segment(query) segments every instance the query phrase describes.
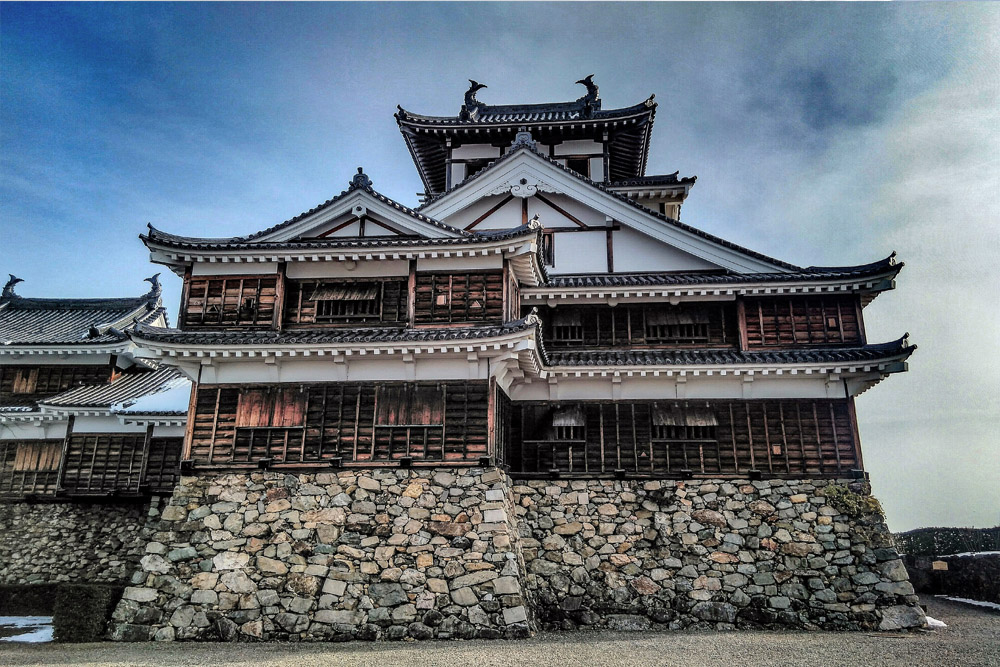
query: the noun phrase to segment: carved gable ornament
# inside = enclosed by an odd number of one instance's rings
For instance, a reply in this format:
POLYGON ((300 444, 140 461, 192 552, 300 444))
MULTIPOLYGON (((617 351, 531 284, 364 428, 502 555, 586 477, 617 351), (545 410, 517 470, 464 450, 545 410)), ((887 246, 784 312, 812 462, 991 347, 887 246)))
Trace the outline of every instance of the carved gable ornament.
POLYGON ((526 170, 518 172, 495 187, 486 194, 490 196, 494 195, 509 194, 521 198, 528 198, 539 192, 552 193, 562 193, 559 189, 526 170))

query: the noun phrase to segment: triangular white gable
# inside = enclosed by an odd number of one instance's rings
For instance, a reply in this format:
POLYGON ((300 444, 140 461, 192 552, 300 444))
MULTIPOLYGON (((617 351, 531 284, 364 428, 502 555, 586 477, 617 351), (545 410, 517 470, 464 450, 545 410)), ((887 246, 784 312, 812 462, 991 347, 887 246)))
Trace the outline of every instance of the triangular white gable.
MULTIPOLYGON (((458 228, 464 228, 512 195, 513 199, 502 205, 505 211, 521 206, 519 199, 528 199, 530 215, 537 212, 545 228, 553 227, 553 220, 564 226, 566 217, 532 201, 538 193, 551 201, 562 195, 580 210, 591 211, 589 225, 596 219, 604 218, 601 224, 613 221, 670 247, 673 258, 663 270, 692 270, 715 267, 727 269, 738 273, 787 272, 788 268, 772 263, 665 221, 645 209, 631 204, 577 177, 530 150, 522 150, 496 164, 425 207, 420 212, 458 228)), ((649 254, 650 262, 655 262, 656 251, 629 240, 635 248, 649 254)), ((586 272, 583 263, 580 271, 563 269, 557 260, 555 273, 586 272)), ((560 235, 560 243, 565 243, 570 234, 560 235)), ((615 264, 618 273, 626 269, 615 264)), ((523 215, 514 221, 520 225, 523 215)), ((650 271, 655 269, 641 268, 634 270, 650 271)), ((476 230, 488 228, 477 225, 476 230)))
POLYGON ((323 208, 292 224, 260 237, 255 241, 266 242, 286 241, 303 238, 333 238, 348 235, 357 236, 359 231, 358 220, 363 216, 369 219, 365 236, 413 235, 427 238, 456 237, 458 233, 423 220, 382 200, 365 190, 359 189, 350 192, 323 208))

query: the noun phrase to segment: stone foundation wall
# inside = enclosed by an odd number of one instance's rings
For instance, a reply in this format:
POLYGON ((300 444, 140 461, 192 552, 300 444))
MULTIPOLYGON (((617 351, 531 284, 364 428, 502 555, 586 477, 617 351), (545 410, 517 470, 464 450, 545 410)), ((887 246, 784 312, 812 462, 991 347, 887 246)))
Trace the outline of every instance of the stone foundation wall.
POLYGON ((0 584, 34 584, 64 582, 100 582, 127 583, 143 554, 144 544, 142 533, 149 505, 136 503, 36 502, 12 501, 0 503, 0 584))
POLYGON ((163 513, 152 519, 142 561, 114 615, 112 637, 119 640, 309 640, 467 638, 520 638, 530 633, 529 608, 521 584, 524 578, 509 480, 496 469, 396 469, 287 475, 273 471, 182 478, 163 513))
POLYGON ((547 629, 571 629, 583 626, 617 629, 738 628, 762 627, 890 630, 923 625, 924 621, 905 569, 867 484, 855 480, 791 481, 690 482, 589 480, 517 482, 513 488, 527 568, 526 589, 533 599, 539 625, 547 629))

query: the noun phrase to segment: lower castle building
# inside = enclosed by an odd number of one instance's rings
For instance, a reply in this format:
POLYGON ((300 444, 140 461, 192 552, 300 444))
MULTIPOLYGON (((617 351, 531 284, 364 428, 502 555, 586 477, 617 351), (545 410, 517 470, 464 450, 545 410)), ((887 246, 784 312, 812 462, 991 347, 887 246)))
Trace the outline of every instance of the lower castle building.
POLYGON ((168 500, 151 506, 143 553, 117 610, 112 635, 118 639, 306 640, 524 637, 539 629, 736 627, 897 628, 922 625, 923 616, 866 479, 854 406, 855 397, 905 366, 914 349, 906 340, 869 343, 862 312, 903 268, 893 257, 857 267, 799 267, 732 244, 679 221, 695 178, 645 174, 655 102, 606 111, 589 76, 586 95, 570 103, 492 107, 478 102, 474 83, 457 117, 425 117, 400 109, 395 117, 427 190, 415 210, 381 195, 360 168, 343 193, 280 224, 236 238, 184 238, 152 227, 141 237, 152 257, 185 281, 176 328, 145 317, 124 329, 138 362, 181 374, 192 383, 179 461, 179 480, 168 500))

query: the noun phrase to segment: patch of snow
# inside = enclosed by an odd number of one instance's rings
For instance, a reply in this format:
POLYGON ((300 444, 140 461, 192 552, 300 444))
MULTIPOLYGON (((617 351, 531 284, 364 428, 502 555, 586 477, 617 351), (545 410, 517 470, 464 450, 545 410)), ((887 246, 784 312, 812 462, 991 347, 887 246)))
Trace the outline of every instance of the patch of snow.
POLYGON ((945 623, 939 620, 933 618, 929 616, 926 616, 927 626, 929 628, 944 628, 949 627, 945 623))
POLYGON ((27 631, 13 636, 0 637, 0 641, 7 642, 15 642, 38 643, 53 641, 52 617, 12 617, 0 616, 0 631, 7 629, 22 629, 27 631))
POLYGON ((178 378, 167 385, 165 390, 143 396, 125 403, 120 403, 112 406, 112 411, 130 414, 139 414, 169 412, 187 412, 189 405, 191 386, 191 381, 185 378, 178 378))
POLYGON ((1000 551, 980 551, 976 552, 967 552, 951 554, 936 557, 938 558, 957 557, 979 556, 994 555, 1000 555, 1000 551))
POLYGON ((951 601, 964 603, 972 605, 979 606, 1000 611, 1000 604, 992 602, 968 599, 943 595, 937 595, 934 597, 945 599, 951 601))

